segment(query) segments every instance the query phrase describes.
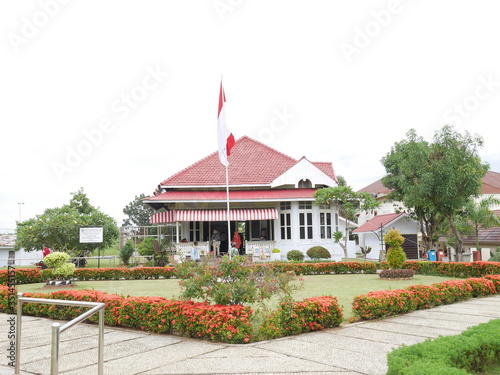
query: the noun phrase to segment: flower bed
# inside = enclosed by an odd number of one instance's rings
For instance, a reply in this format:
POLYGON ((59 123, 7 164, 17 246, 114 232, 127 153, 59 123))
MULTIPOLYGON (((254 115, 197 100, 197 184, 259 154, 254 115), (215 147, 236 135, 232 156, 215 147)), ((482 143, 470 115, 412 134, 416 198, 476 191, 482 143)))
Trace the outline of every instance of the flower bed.
MULTIPOLYGON (((176 277, 174 267, 138 267, 134 268, 79 268, 74 271, 74 279, 79 280, 92 280, 147 279, 170 278, 176 277)), ((271 267, 281 272, 293 271, 297 274, 307 275, 322 274, 370 273, 376 273, 376 264, 369 262, 365 263, 351 262, 298 263, 277 262, 269 264, 256 264, 251 266, 256 268, 261 267, 271 267)), ((0 270, 0 284, 3 285, 7 284, 9 279, 8 272, 15 272, 15 280, 16 284, 40 283, 54 278, 51 269, 42 270, 38 269, 17 269, 9 271, 5 270, 0 270)))
POLYGON ((385 291, 377 291, 355 297, 353 304, 353 313, 354 317, 364 319, 372 319, 383 318, 392 315, 404 313, 420 309, 425 309, 434 307, 439 305, 448 304, 469 299, 473 297, 485 296, 500 293, 500 275, 491 275, 481 278, 473 278, 462 280, 447 281, 440 283, 436 283, 429 286, 419 285, 411 286, 404 289, 385 291))
MULTIPOLYGON (((24 293, 26 297, 99 302, 105 303, 105 324, 112 326, 120 326, 144 330, 148 332, 173 334, 228 343, 244 343, 267 338, 266 333, 254 333, 251 323, 253 312, 250 307, 239 305, 224 306, 190 301, 169 300, 162 297, 125 297, 92 290, 68 290, 49 293, 24 293)), ((342 320, 342 311, 335 297, 316 297, 293 303, 292 308, 279 310, 272 316, 283 323, 281 330, 272 337, 277 337, 339 326, 342 320)), ((23 314, 65 320, 73 319, 86 310, 86 308, 27 303, 23 303, 23 314)), ((8 286, 0 286, 0 309, 6 312, 9 302, 8 286)), ((97 323, 99 317, 95 315, 88 320, 97 323)))

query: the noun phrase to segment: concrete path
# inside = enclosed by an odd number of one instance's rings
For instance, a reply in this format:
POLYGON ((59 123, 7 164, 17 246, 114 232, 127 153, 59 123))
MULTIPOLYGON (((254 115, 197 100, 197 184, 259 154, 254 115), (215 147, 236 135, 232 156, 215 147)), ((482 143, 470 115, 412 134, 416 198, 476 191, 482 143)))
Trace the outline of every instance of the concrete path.
MULTIPOLYGON (((220 344, 118 328, 105 327, 105 357, 104 374, 142 375, 179 374, 277 374, 352 375, 359 374, 374 375, 385 374, 387 370, 386 357, 391 350, 404 344, 409 345, 442 335, 457 335, 467 328, 500 317, 500 295, 498 295, 411 313, 382 320, 362 322, 324 331, 305 334, 269 341, 243 345, 220 344)), ((97 374, 97 326, 82 323, 61 334, 60 375, 81 375, 97 374)), ((24 316, 23 321, 21 359, 22 374, 50 374, 50 328, 52 320, 24 316)), ((0 357, 0 375, 14 374, 14 369, 7 366, 8 328, 8 315, 0 313, 0 347, 3 353, 0 357)))

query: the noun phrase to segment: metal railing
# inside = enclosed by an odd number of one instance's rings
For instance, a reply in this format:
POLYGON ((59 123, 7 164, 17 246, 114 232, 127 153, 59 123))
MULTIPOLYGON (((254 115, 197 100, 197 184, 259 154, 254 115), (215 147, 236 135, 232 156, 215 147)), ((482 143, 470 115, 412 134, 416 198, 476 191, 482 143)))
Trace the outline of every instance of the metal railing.
POLYGON ((59 323, 52 323, 51 354, 51 375, 57 375, 59 372, 59 354, 60 334, 66 330, 86 319, 95 313, 99 311, 99 316, 98 351, 98 375, 103 375, 104 343, 104 311, 105 304, 96 302, 73 301, 63 300, 22 297, 23 293, 18 293, 17 305, 16 336, 16 345, 15 350, 16 354, 15 369, 15 375, 20 375, 20 354, 21 332, 22 303, 26 302, 33 303, 59 305, 82 307, 93 307, 91 309, 63 325, 59 323))

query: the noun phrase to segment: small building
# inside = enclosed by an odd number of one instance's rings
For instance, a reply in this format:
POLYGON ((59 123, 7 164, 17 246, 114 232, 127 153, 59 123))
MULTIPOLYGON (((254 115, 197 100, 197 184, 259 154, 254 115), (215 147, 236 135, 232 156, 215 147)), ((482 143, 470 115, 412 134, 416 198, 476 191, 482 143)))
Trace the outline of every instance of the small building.
POLYGON ((405 240, 402 246, 406 254, 408 260, 412 260, 419 259, 418 244, 418 236, 419 224, 405 213, 393 213, 378 215, 353 230, 353 234, 358 234, 360 239, 359 245, 365 247, 373 248, 367 257, 372 259, 383 260, 387 249, 385 244, 383 238, 389 229, 398 229, 405 240))
POLYGON ((33 265, 38 261, 42 260, 43 256, 42 251, 27 252, 22 249, 18 251, 14 251, 14 247, 16 239, 16 234, 2 234, 0 237, 0 267, 15 266, 26 266, 33 265))
POLYGON ((220 252, 225 253, 236 230, 242 239, 241 253, 258 255, 262 259, 267 259, 270 252, 275 248, 281 250, 281 259, 286 259, 286 253, 291 250, 299 250, 305 253, 312 246, 321 245, 329 250, 333 258, 339 260, 344 255, 341 247, 333 242, 333 232, 344 229, 335 206, 315 206, 313 194, 317 189, 338 185, 332 164, 328 162, 311 162, 305 156, 297 160, 246 136, 237 140, 231 151, 228 170, 229 218, 230 225, 228 229, 226 178, 226 171, 215 152, 162 181, 158 187, 156 195, 145 199, 144 203, 158 211, 151 219, 153 224, 159 225, 175 223, 178 229, 177 238, 177 248, 187 253, 193 242, 198 241, 200 246, 208 251, 215 230, 220 240, 220 252), (185 238, 188 242, 181 243, 180 238, 185 238))

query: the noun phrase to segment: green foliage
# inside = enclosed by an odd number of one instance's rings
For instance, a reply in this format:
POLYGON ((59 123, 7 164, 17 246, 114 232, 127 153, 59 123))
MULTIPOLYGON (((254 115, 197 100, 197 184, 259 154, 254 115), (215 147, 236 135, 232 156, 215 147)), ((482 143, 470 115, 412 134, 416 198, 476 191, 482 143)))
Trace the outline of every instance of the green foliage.
POLYGON ((147 196, 144 194, 140 194, 139 196, 135 196, 134 200, 127 205, 123 210, 123 212, 126 216, 123 222, 123 226, 151 226, 150 220, 151 216, 155 213, 155 210, 148 206, 141 201, 147 196))
POLYGON ((400 246, 404 243, 405 239, 404 238, 401 234, 399 230, 400 229, 390 229, 384 236, 384 242, 389 246, 400 246))
POLYGON ((59 277, 63 279, 68 279, 72 277, 74 273, 75 269, 75 264, 71 263, 66 263, 58 267, 54 268, 53 273, 54 276, 59 277))
POLYGON ((143 239, 143 240, 138 246, 138 251, 140 255, 145 256, 153 255, 154 253, 154 246, 155 238, 151 237, 147 237, 143 239))
POLYGON ((272 250, 272 253, 280 253, 280 250, 276 248, 272 250))
POLYGON ((45 265, 50 268, 53 268, 52 275, 58 277, 66 279, 70 278, 74 273, 75 269, 75 265, 71 263, 67 263, 70 257, 67 253, 59 252, 53 252, 45 257, 44 260, 45 265))
POLYGON ((410 269, 385 269, 387 270, 383 270, 379 273, 379 277, 383 279, 411 279, 415 275, 415 271, 410 269))
POLYGON ((401 246, 393 246, 391 247, 390 247, 387 253, 386 259, 388 264, 391 269, 400 269, 405 261, 407 260, 406 254, 401 246))
POLYGON ((52 252, 44 258, 44 262, 47 267, 51 268, 55 268, 60 267, 64 264, 67 263, 70 257, 67 253, 59 252, 52 252))
POLYGON ((132 256, 134 252, 134 247, 131 241, 127 241, 124 246, 120 249, 120 253, 119 255, 124 264, 127 265, 129 264, 129 261, 132 256))
POLYGON ((331 258, 331 255, 329 251, 325 248, 321 246, 314 246, 307 250, 306 254, 312 259, 327 259, 331 258))
POLYGON ((388 375, 458 375, 482 372, 490 364, 494 363, 500 357, 500 318, 468 329, 461 334, 454 336, 440 337, 434 340, 428 340, 422 343, 396 349, 389 353, 387 358, 388 364, 388 375))
POLYGON ((480 193, 483 178, 488 169, 488 163, 482 163, 479 154, 479 150, 483 145, 483 140, 478 136, 472 136, 467 132, 463 135, 455 131, 453 127, 447 125, 435 133, 434 140, 431 144, 418 136, 413 128, 407 134, 407 139, 396 143, 382 161, 387 173, 381 182, 392 191, 389 198, 393 200, 402 202, 411 212, 415 219, 423 223, 421 227, 423 239, 428 249, 437 236, 438 227, 447 219, 451 230, 457 238, 457 251, 462 252, 462 240, 455 223, 455 217, 472 198, 480 193))
POLYGON ((304 257, 304 255, 301 251, 297 250, 292 250, 287 253, 287 259, 291 261, 303 261, 304 257))
POLYGON ((491 262, 500 262, 500 251, 498 251, 488 260, 491 262))
POLYGON ((59 208, 46 209, 43 214, 38 215, 34 218, 21 222, 17 222, 17 235, 15 247, 16 252, 22 248, 27 251, 34 251, 39 250, 46 246, 56 251, 73 253, 77 255, 89 253, 98 248, 104 249, 110 247, 120 234, 114 219, 90 205, 89 200, 81 188, 78 192, 71 193, 72 197, 69 203, 59 208), (80 244, 79 229, 83 226, 102 226, 104 231, 102 244, 80 244))

